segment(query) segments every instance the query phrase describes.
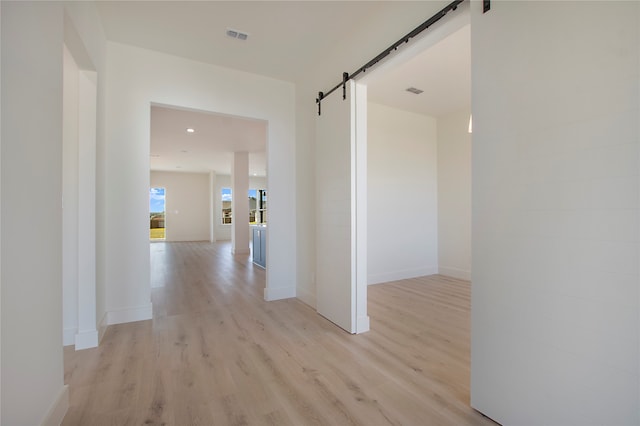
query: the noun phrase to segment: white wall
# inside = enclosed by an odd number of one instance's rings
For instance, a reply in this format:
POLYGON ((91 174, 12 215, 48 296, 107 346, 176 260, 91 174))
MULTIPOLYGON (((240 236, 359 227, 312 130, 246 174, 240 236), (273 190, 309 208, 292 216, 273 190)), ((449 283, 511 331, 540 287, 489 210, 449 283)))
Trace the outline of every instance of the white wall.
POLYGON ((62 178, 62 72, 63 8, 56 4, 2 3, 2 54, 2 163, 1 167, 2 225, 1 245, 2 269, 2 357, 2 424, 40 424, 58 399, 68 400, 63 381, 62 354, 62 256, 61 210, 62 178))
POLYGON ((149 279, 148 232, 149 134, 150 104, 154 103, 191 108, 265 120, 269 121, 267 154, 269 199, 269 231, 266 299, 272 299, 295 296, 295 280, 296 248, 294 105, 294 89, 292 84, 268 78, 187 60, 173 56, 114 43, 108 43, 108 72, 109 100, 107 118, 109 125, 106 152, 106 186, 100 188, 106 192, 106 198, 100 207, 105 209, 107 218, 106 253, 107 310, 114 313, 114 321, 150 318, 151 313, 149 279))
POLYGON ((78 226, 78 332, 75 337, 75 350, 97 347, 99 340, 99 333, 97 329, 97 294, 96 249, 97 245, 96 234, 96 161, 98 110, 97 99, 97 91, 98 79, 97 73, 94 67, 90 70, 80 70, 79 74, 78 125, 78 226))
POLYGON ((369 102, 368 130, 368 283, 373 284, 437 273, 438 263, 437 159, 437 131, 435 118, 408 112, 369 102))
POLYGON ((82 40, 91 44, 90 52, 99 60, 101 34, 100 23, 96 18, 94 5, 53 3, 3 2, 1 21, 2 64, 1 195, 2 200, 1 271, 2 376, 1 423, 9 425, 50 423, 58 425, 68 406, 67 392, 63 382, 62 339, 62 206, 63 44, 68 23, 64 15, 66 11, 81 32, 82 40))
POLYGON ((166 214, 165 218, 166 234, 166 241, 209 241, 209 173, 189 173, 173 172, 151 171, 150 176, 150 187, 165 187, 165 203, 166 214))
POLYGON ((82 124, 80 129, 79 164, 79 208, 82 213, 79 218, 78 228, 80 233, 79 254, 82 258, 79 271, 79 321, 79 333, 76 337, 76 346, 95 342, 94 330, 89 330, 90 323, 99 321, 105 314, 106 284, 104 275, 105 261, 105 231, 106 218, 103 210, 96 209, 97 199, 104 199, 104 191, 97 191, 98 186, 104 185, 105 139, 106 86, 105 81, 106 55, 106 42, 96 6, 90 2, 66 2, 65 7, 65 33, 64 42, 69 48, 80 70, 80 101, 79 120, 82 124))
POLYGON ((296 283, 296 297, 313 308, 317 306, 315 278, 316 264, 315 221, 316 223, 315 192, 315 114, 313 103, 314 90, 320 90, 307 83, 301 86, 299 82, 296 86, 296 153, 297 203, 296 208, 298 219, 296 224, 298 259, 296 283))
POLYGON ((437 119, 437 127, 438 209, 438 273, 466 280, 471 280, 471 135, 468 131, 470 109, 465 109, 437 119))
POLYGON ((640 2, 492 2, 491 11, 483 16, 479 6, 472 8, 473 150, 473 257, 471 405, 502 424, 623 425, 640 424, 639 331, 639 177, 639 56, 640 2))
MULTIPOLYGON (((95 65, 70 15, 87 11, 83 7, 71 8, 64 15, 63 94, 63 230, 63 344, 68 345, 75 344, 75 350, 98 346, 98 339, 96 307, 96 157, 97 133, 97 74, 95 65)), ((99 31, 97 37, 103 36, 99 31)))
MULTIPOLYGON (((0 236, 2 235, 1 228, 2 227, 1 208, 2 203, 1 190, 2 177, 1 168, 2 136, 1 130, 0 132, 0 236)), ((1 373, 2 357, 2 348, 1 337, 0 339, 0 422, 2 418, 2 377, 1 373)), ((0 249, 0 330, 2 330, 2 308, 1 310, 2 302, 2 272, 1 268, 2 258, 0 249)), ((0 100, 2 95, 2 75, 2 56, 0 55, 0 100)), ((2 6, 0 2, 0 36, 2 33, 2 29, 1 10, 2 6)), ((2 104, 5 104, 3 99, 0 103, 0 124, 2 117, 2 104)), ((1 239, 0 241, 0 246, 1 248, 1 239)))
POLYGON ((68 48, 64 45, 63 56, 63 124, 62 179, 63 216, 62 227, 62 248, 63 314, 63 345, 73 345, 78 327, 78 162, 79 138, 78 133, 79 69, 68 48))

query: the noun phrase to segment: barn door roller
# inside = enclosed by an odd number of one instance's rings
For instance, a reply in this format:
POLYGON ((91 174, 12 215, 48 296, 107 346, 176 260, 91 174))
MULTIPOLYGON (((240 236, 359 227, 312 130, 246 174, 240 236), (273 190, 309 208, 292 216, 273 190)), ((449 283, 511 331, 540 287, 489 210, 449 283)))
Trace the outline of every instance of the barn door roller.
MULTIPOLYGON (((348 80, 356 77, 361 73, 372 67, 385 58, 403 44, 407 43, 413 38, 437 22, 451 11, 455 11, 460 4, 466 0, 454 0, 430 18, 425 21, 409 33, 394 43, 360 68, 351 74, 344 71, 342 81, 327 92, 319 92, 315 102, 318 104, 318 115, 321 115, 321 106, 322 100, 331 94, 336 90, 342 86, 343 92, 343 99, 346 99, 346 84, 348 80)), ((490 0, 483 0, 483 14, 490 10, 490 0)))

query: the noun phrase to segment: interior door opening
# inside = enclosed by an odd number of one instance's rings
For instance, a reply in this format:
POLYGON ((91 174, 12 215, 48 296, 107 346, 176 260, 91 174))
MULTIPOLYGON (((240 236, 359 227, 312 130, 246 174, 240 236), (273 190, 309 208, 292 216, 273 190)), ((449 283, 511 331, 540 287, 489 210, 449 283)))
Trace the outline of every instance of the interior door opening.
MULTIPOLYGON (((162 242, 166 244, 151 246, 152 252, 171 249, 169 244, 185 242, 208 242, 213 243, 229 241, 232 255, 251 256, 251 236, 257 226, 266 235, 268 178, 267 173, 267 144, 270 124, 267 120, 208 111, 173 105, 150 103, 149 220, 149 242, 162 242)), ((268 259, 269 240, 265 236, 262 260, 268 259)), ((163 271, 161 265, 152 265, 152 287, 154 273, 163 271)))
POLYGON ((404 60, 367 77, 367 84, 368 216, 368 283, 375 284, 437 274, 469 281, 471 277, 471 135, 470 130, 471 96, 470 24, 468 13, 457 15, 440 28, 440 34, 433 34, 431 43, 404 60), (404 256, 394 256, 401 251, 404 256))

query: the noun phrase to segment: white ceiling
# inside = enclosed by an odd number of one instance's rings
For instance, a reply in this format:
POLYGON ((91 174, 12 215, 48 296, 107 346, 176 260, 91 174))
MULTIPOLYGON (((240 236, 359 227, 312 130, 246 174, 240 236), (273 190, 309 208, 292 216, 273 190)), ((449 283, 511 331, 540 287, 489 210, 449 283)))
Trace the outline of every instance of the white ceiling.
MULTIPOLYGON (((107 39, 212 64, 293 82, 333 46, 368 19, 393 16, 394 8, 418 8, 420 2, 350 1, 102 1, 97 3, 107 39), (245 42, 225 36, 227 27, 248 33, 250 38, 245 42)), ((250 151, 250 172, 259 175, 265 174, 266 122, 156 106, 152 110, 151 170, 214 171, 220 174, 229 174, 232 151, 250 151), (255 145, 245 146, 249 137, 259 134, 255 145), (186 134, 185 127, 195 127, 196 134, 186 134)), ((422 54, 382 76, 369 86, 369 96, 372 101, 402 109, 436 117, 470 105, 470 62, 469 27, 445 39, 422 54), (412 85, 425 91, 419 95, 413 95, 404 90, 412 85)), ((380 50, 396 40, 389 40, 380 50)))
POLYGON ((471 77, 470 26, 467 25, 420 54, 404 63, 390 70, 367 86, 368 97, 370 101, 409 111, 436 117, 440 117, 469 106, 471 102, 471 77), (425 91, 418 96, 406 91, 410 87, 414 87, 425 91))
POLYGON ((233 152, 249 152, 249 171, 251 175, 266 176, 266 155, 267 121, 243 118, 205 112, 154 105, 151 109, 151 151, 150 166, 151 170, 205 172, 213 170, 218 174, 230 175, 233 156, 233 152), (193 128, 195 133, 187 133, 186 128, 193 128))
POLYGON ((291 82, 311 64, 318 60, 318 56, 347 36, 358 23, 366 19, 370 14, 383 11, 391 3, 371 1, 98 1, 98 7, 107 39, 195 60, 267 76, 291 82), (250 34, 247 41, 242 41, 225 36, 227 27, 250 34))

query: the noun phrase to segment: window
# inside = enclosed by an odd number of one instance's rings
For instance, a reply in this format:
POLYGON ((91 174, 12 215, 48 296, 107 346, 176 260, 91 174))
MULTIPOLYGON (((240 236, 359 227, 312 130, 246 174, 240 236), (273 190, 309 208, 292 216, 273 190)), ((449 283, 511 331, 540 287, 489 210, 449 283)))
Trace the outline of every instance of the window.
POLYGON ((231 188, 221 188, 222 214, 222 224, 232 224, 232 192, 231 188))
POLYGON ((165 188, 155 188, 151 187, 149 195, 150 195, 150 239, 165 239, 165 188))
POLYGON ((254 189, 249 189, 248 193, 249 205, 249 220, 250 224, 256 224, 257 202, 257 191, 254 189))
MULTIPOLYGON (((266 223, 266 199, 266 190, 262 189, 251 189, 248 191, 249 213, 249 224, 262 224, 266 223)), ((232 224, 232 188, 221 188, 222 214, 222 224, 232 224)))
POLYGON ((267 221, 267 214, 266 216, 267 205, 266 200, 267 194, 266 190, 262 189, 254 190, 249 190, 250 219, 250 224, 265 224, 267 221))

